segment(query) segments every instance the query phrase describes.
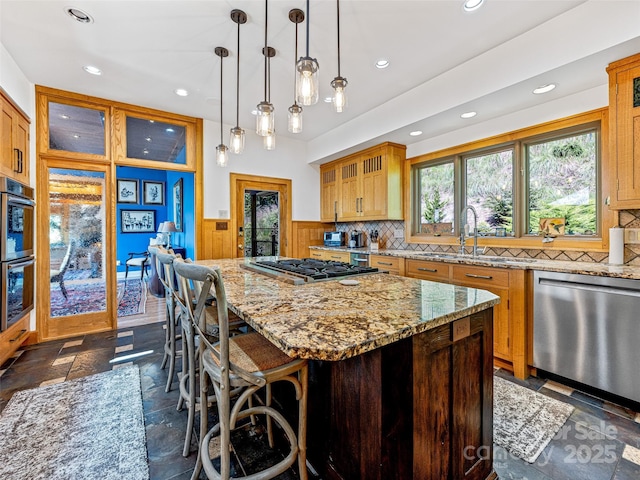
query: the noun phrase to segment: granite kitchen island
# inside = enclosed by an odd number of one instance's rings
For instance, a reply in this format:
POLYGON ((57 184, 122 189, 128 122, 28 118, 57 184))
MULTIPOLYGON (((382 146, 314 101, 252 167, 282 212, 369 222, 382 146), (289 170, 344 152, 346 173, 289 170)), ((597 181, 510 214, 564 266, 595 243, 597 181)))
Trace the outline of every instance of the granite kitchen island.
POLYGON ((356 277, 358 285, 342 285, 336 280, 294 285, 242 268, 250 259, 198 261, 221 268, 229 308, 291 357, 311 359, 310 370, 308 437, 308 459, 323 478, 356 480, 391 479, 480 479, 495 478, 492 465, 492 405, 493 393, 492 308, 500 299, 487 291, 378 273, 356 277))

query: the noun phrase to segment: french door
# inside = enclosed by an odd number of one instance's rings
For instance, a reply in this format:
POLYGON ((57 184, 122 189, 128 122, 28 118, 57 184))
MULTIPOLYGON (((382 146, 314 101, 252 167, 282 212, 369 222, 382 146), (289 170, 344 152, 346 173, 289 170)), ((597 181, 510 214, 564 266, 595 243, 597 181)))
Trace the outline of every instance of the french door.
POLYGON ((38 179, 38 229, 39 233, 37 254, 39 283, 37 310, 40 341, 108 330, 115 328, 117 307, 117 287, 114 281, 115 267, 113 246, 114 240, 111 183, 111 167, 107 165, 51 160, 41 157, 46 163, 45 174, 38 179))

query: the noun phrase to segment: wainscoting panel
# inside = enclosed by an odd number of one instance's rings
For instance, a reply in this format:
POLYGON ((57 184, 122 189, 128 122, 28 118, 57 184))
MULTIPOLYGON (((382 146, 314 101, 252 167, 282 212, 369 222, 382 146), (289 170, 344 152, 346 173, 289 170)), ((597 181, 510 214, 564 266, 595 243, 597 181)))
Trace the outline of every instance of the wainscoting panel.
POLYGON ((202 227, 202 247, 200 251, 199 259, 210 259, 229 258, 234 257, 232 237, 231 222, 229 219, 204 219, 202 227))
POLYGON ((309 257, 309 252, 308 247, 322 245, 324 238, 324 232, 332 230, 333 224, 322 223, 317 221, 292 221, 292 258, 305 258, 309 257))

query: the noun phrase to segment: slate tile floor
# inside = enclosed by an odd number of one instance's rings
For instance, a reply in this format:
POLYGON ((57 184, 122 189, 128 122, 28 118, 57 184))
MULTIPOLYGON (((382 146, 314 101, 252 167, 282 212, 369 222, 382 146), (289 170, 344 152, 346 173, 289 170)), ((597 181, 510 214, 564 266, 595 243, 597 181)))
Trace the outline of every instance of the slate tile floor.
MULTIPOLYGON (((151 350, 153 352, 134 361, 140 368, 150 474, 151 480, 189 479, 195 462, 195 438, 192 447, 192 454, 185 459, 181 454, 187 412, 175 410, 178 393, 176 383, 170 393, 164 393, 167 371, 160 369, 164 332, 162 322, 25 347, 0 367, 0 412, 15 391, 63 381, 109 370, 115 366, 108 361, 118 356, 151 350)), ((526 381, 515 380, 509 372, 498 370, 497 375, 575 406, 575 410, 565 425, 532 465, 513 457, 501 447, 496 447, 494 465, 500 479, 515 480, 640 480, 640 415, 631 409, 608 402, 560 384, 532 377, 526 381)), ((238 471, 250 470, 261 463, 271 461, 276 453, 267 453, 266 457, 255 432, 240 430, 234 440, 242 443, 243 457, 237 457, 234 466, 238 471)), ((293 468, 278 478, 287 480, 298 478, 293 468)))

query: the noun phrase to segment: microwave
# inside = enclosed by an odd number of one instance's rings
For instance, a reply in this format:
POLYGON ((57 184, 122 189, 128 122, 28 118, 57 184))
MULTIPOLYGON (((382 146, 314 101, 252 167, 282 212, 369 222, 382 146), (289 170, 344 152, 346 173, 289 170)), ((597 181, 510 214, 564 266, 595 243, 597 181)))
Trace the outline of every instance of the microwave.
POLYGON ((324 232, 324 246, 345 246, 345 232, 324 232))

